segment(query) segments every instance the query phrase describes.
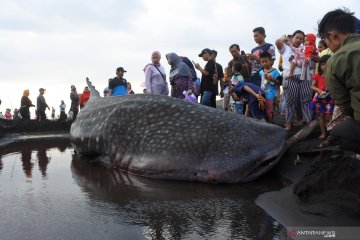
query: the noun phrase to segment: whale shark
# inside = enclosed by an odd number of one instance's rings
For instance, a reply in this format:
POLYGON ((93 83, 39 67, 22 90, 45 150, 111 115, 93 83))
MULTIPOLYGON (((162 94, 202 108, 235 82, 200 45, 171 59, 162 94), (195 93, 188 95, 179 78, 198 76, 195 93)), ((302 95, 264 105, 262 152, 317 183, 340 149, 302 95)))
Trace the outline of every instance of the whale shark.
POLYGON ((271 169, 280 159, 286 147, 286 132, 281 127, 237 114, 188 102, 184 100, 162 95, 150 94, 134 94, 122 96, 101 97, 99 93, 87 78, 87 84, 91 92, 89 100, 70 127, 70 136, 71 142, 76 152, 80 154, 107 157, 110 161, 112 166, 128 173, 150 178, 218 183, 237 183, 253 181, 271 169))

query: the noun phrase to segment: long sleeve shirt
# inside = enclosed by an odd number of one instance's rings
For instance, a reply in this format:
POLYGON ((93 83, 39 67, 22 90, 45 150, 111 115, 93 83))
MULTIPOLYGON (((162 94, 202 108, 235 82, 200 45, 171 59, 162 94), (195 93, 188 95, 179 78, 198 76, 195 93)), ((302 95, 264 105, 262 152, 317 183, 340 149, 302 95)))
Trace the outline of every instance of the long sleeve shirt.
POLYGON ((43 95, 39 95, 37 98, 37 109, 41 111, 45 111, 46 108, 48 108, 48 106, 45 99, 43 95))
POLYGON ((168 84, 166 80, 166 75, 165 70, 163 66, 157 66, 158 70, 154 65, 150 64, 150 65, 146 67, 145 74, 145 81, 147 92, 148 93, 160 94, 167 95, 169 94, 168 84))
POLYGON ((329 60, 328 59, 327 68, 325 74, 326 83, 329 90, 332 95, 336 105, 338 105, 345 114, 353 116, 356 121, 360 123, 360 52, 360 34, 353 34, 343 41, 339 50, 335 52, 329 60))

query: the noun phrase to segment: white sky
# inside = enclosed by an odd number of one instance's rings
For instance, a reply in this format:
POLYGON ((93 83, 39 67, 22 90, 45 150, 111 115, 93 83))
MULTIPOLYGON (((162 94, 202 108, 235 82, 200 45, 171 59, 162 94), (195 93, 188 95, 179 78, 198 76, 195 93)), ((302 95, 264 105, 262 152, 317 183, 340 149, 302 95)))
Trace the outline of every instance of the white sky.
MULTIPOLYGON (((87 75, 101 93, 107 85, 107 80, 115 75, 115 69, 121 65, 128 71, 124 76, 133 86, 135 92, 142 92, 144 77, 142 69, 150 60, 151 51, 159 50, 163 57, 161 61, 168 74, 170 68, 164 54, 172 52, 188 57, 202 65, 206 64, 197 55, 204 47, 218 50, 217 61, 225 67, 231 58, 228 48, 232 43, 238 43, 241 49, 247 52, 256 46, 252 36, 252 29, 261 25, 265 28, 267 36, 266 41, 272 43, 283 34, 290 34, 299 28, 306 33, 316 33, 318 20, 328 11, 341 7, 347 7, 359 16, 360 1, 356 0, 306 0, 302 1, 230 0, 217 1, 213 0, 134 0, 130 1, 116 0, 0 0, 0 98, 3 102, 0 109, 4 114, 5 108, 19 108, 23 89, 30 89, 30 98, 35 105, 39 87, 47 88, 45 97, 50 107, 55 107, 58 115, 60 100, 65 100, 69 110, 70 100, 70 85, 75 84, 80 94, 83 90, 87 75)), ((48 118, 51 112, 47 111, 48 118)))

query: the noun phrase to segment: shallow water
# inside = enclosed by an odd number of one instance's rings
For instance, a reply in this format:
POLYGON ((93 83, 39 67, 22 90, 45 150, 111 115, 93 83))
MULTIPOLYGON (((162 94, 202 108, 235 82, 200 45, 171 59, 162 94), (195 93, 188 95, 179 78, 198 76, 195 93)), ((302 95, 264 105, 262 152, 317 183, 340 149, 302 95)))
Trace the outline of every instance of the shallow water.
POLYGON ((274 227, 274 220, 253 202, 260 193, 281 189, 284 185, 282 181, 268 174, 254 183, 246 184, 217 185, 141 178, 123 173, 93 159, 82 158, 74 154, 73 150, 67 140, 38 140, 12 144, 0 150, 0 240, 31 239, 143 239, 276 239, 278 228, 274 227))

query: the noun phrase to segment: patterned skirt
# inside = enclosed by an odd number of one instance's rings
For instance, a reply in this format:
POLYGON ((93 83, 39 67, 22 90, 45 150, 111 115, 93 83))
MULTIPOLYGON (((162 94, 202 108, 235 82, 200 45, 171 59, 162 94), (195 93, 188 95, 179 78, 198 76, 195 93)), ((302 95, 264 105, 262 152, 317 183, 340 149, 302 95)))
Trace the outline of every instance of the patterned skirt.
POLYGON ((311 108, 309 109, 315 112, 315 113, 319 113, 332 114, 334 110, 334 102, 332 97, 330 94, 328 95, 324 98, 320 98, 317 93, 316 93, 312 100, 309 107, 311 108))
POLYGON ((193 89, 193 85, 191 77, 180 77, 176 79, 175 78, 174 84, 171 89, 171 96, 177 98, 184 99, 185 97, 183 93, 184 91, 188 91, 190 89, 194 90, 193 89))

